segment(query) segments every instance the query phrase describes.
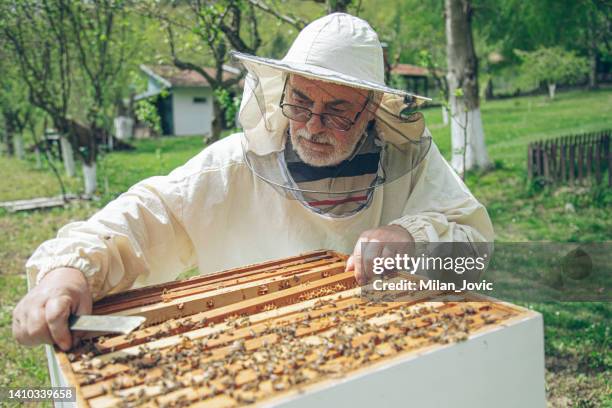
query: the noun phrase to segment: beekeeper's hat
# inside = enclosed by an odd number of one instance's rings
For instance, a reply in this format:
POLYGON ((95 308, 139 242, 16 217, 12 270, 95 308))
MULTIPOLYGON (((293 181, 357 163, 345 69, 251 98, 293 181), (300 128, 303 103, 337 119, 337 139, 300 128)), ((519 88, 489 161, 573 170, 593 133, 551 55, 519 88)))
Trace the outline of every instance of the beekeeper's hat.
POLYGON ((415 109, 430 99, 406 91, 385 86, 383 50, 377 34, 366 21, 346 13, 334 13, 315 20, 300 32, 287 54, 281 61, 237 52, 231 53, 247 70, 244 93, 239 113, 239 121, 244 131, 243 143, 246 161, 254 172, 260 177, 283 190, 302 191, 286 174, 279 170, 277 158, 285 150, 288 124, 288 119, 283 115, 280 103, 288 74, 295 74, 311 79, 372 91, 377 97, 368 100, 367 109, 372 113, 381 154, 379 177, 367 186, 350 187, 347 183, 331 184, 309 191, 313 193, 336 195, 368 190, 401 177, 418 165, 427 152, 431 143, 431 136, 425 127, 423 115, 415 109))

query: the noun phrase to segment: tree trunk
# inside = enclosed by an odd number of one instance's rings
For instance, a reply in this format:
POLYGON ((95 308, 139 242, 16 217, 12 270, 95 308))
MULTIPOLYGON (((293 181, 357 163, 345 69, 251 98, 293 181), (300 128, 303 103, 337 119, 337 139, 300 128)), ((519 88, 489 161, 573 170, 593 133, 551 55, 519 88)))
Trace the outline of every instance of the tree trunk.
POLYGON ((590 51, 589 49, 589 59, 590 67, 589 72, 588 83, 589 89, 595 89, 598 87, 597 80, 597 57, 596 50, 591 49, 590 51))
POLYGON ((14 135, 13 139, 13 143, 15 155, 18 159, 23 160, 25 157, 25 152, 23 138, 22 134, 18 133, 14 135))
POLYGON ((334 13, 337 12, 341 12, 346 13, 350 4, 352 0, 327 0, 327 10, 328 14, 334 13))
POLYGON ((548 83, 548 91, 550 99, 553 100, 555 96, 556 87, 556 83, 548 83))
POLYGON ((485 100, 493 100, 494 97, 493 84, 492 78, 489 78, 485 89, 485 100))
POLYGON ((89 197, 94 195, 97 188, 96 167, 96 163, 95 161, 89 164, 84 162, 82 167, 84 180, 85 191, 85 195, 89 197))
MULTIPOLYGON (((89 132, 85 132, 87 148, 85 157, 83 159, 83 171, 85 194, 87 197, 93 196, 97 189, 97 174, 96 170, 97 154, 97 136, 105 134, 104 130, 97 127, 93 122, 89 127, 89 132)), ((86 126, 84 130, 88 130, 86 126)), ((104 141, 104 138, 100 139, 104 141)))
POLYGON ((451 143, 453 150, 451 161, 451 166, 460 174, 464 174, 464 169, 469 170, 475 168, 485 168, 490 166, 485 144, 484 137, 470 137, 470 135, 484 135, 482 124, 480 109, 476 108, 453 117, 451 124, 451 143), (456 145, 460 150, 455 150, 456 145), (467 148, 464 147, 467 140, 467 148))
POLYGON ((215 142, 220 139, 222 133, 224 120, 223 114, 224 114, 223 110, 219 101, 214 96, 213 101, 213 118, 211 130, 211 134, 207 141, 209 145, 215 142))
POLYGON ((477 61, 474 49, 471 24, 471 16, 472 12, 469 0, 445 0, 445 8, 447 47, 447 57, 448 69, 447 78, 449 90, 449 99, 451 118, 452 166, 460 175, 473 168, 485 168, 490 166, 490 162, 485 145, 484 134, 479 106, 479 99, 477 69, 477 61))
POLYGON ((446 106, 442 106, 441 111, 442 109, 442 117, 443 125, 446 126, 448 125, 449 121, 448 114, 448 110, 446 106))
POLYGON ((11 123, 11 119, 5 115, 4 118, 5 126, 4 128, 3 143, 5 147, 6 154, 9 156, 13 156, 14 154, 13 133, 13 129, 11 123))
POLYGON ((589 89, 596 89, 598 85, 597 82, 597 52, 598 44, 596 31, 597 29, 597 18, 592 8, 588 15, 587 35, 588 41, 588 55, 589 63, 590 67, 588 77, 588 85, 589 89))
POLYGON ((4 138, 3 143, 4 141, 4 147, 5 151, 8 156, 13 156, 14 154, 14 150, 13 137, 12 133, 8 131, 8 128, 7 130, 4 134, 4 138))
POLYGON ((60 143, 62 158, 64 165, 66 173, 69 177, 75 177, 76 173, 73 150, 70 142, 65 135, 60 135, 60 143))
POLYGON ((35 168, 37 169, 41 169, 42 167, 42 162, 40 149, 37 144, 34 151, 35 152, 36 166, 35 168))

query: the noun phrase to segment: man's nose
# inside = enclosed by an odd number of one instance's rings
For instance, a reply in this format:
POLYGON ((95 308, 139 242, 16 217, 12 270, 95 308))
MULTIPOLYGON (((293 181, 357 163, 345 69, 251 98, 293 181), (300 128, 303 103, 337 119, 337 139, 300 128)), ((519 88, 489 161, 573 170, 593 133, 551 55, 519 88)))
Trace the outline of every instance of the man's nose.
POLYGON ((316 114, 313 114, 306 124, 306 128, 310 134, 317 134, 321 132, 325 129, 325 126, 323 125, 321 116, 316 114))

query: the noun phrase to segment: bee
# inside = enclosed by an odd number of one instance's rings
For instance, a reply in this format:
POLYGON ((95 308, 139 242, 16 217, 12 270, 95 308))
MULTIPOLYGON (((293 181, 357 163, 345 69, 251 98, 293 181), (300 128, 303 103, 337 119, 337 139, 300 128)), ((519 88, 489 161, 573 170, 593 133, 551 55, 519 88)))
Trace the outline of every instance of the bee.
POLYGON ((239 403, 251 404, 255 402, 256 399, 255 399, 254 395, 245 393, 242 393, 237 395, 238 398, 237 399, 239 403))
POLYGON ((104 367, 105 365, 105 364, 102 360, 98 359, 94 359, 96 360, 92 360, 91 365, 94 369, 98 370, 104 367))
POLYGON ((469 315, 473 315, 476 314, 476 311, 470 304, 463 309, 465 313, 469 315))
POLYGON ((113 380, 111 383, 111 390, 117 390, 121 389, 121 382, 118 380, 113 380))
POLYGON ((232 344, 231 349, 233 352, 244 351, 245 349, 245 347, 244 340, 237 340, 233 343, 232 344))
POLYGON ((455 336, 455 340, 458 342, 466 341, 468 338, 468 333, 464 332, 460 332, 455 336))
POLYGON ((427 317, 427 316, 421 319, 422 322, 427 324, 429 325, 433 324, 434 321, 433 320, 431 317, 427 317))
POLYGON ((496 322, 496 319, 490 315, 482 312, 481 317, 485 324, 492 324, 496 322))

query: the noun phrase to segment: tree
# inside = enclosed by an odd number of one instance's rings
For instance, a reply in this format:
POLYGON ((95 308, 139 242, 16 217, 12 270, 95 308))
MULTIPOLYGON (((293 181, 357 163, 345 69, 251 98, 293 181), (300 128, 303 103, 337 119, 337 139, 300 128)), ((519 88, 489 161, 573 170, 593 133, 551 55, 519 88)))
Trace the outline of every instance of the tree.
POLYGON ((560 47, 553 47, 547 48, 543 47, 531 52, 517 50, 515 51, 522 62, 521 69, 522 75, 525 79, 538 86, 542 81, 547 84, 550 100, 554 99, 556 86, 560 83, 572 83, 583 77, 589 73, 589 63, 587 59, 582 57, 577 56, 575 52, 565 50, 560 47))
POLYGON ((5 53, 9 55, 9 59, 18 65, 20 78, 27 88, 30 103, 41 108, 50 116, 55 126, 61 131, 68 131, 68 106, 72 82, 71 77, 71 71, 72 67, 67 39, 66 29, 59 8, 46 2, 36 3, 32 1, 17 2, 11 1, 3 1, 0 5, 0 13, 4 18, 0 20, 0 31, 2 35, 2 43, 7 45, 4 49, 5 53))
POLYGON ((228 74, 225 67, 229 59, 229 48, 232 47, 238 51, 255 54, 261 43, 254 3, 235 0, 210 1, 189 1, 187 5, 174 9, 169 13, 166 7, 154 1, 141 6, 144 13, 160 21, 166 30, 172 62, 178 69, 195 71, 207 80, 214 93, 212 133, 208 140, 209 144, 219 139, 225 123, 225 110, 233 105, 224 106, 223 102, 228 100, 227 94, 240 80, 243 75, 228 74), (195 35, 201 43, 206 45, 213 68, 212 72, 206 69, 201 62, 195 61, 191 51, 188 56, 189 46, 182 46, 180 41, 177 41, 177 31, 181 31, 183 35, 195 35))
POLYGON ((588 57, 590 63, 589 86, 596 87, 597 61, 610 60, 612 51, 610 41, 612 5, 608 0, 540 0, 536 1, 508 0, 501 2, 497 0, 473 0, 477 15, 475 19, 475 27, 481 35, 487 39, 489 43, 499 45, 498 50, 509 63, 518 63, 514 49, 532 51, 542 47, 554 47, 558 46, 575 51, 580 55, 588 57))
POLYGON ((345 14, 348 10, 349 5, 351 5, 352 1, 353 0, 328 0, 326 1, 327 5, 327 13, 330 14, 336 12, 345 12, 345 14))
POLYGON ((71 123, 71 132, 74 138, 84 137, 79 146, 84 165, 83 169, 87 194, 92 194, 96 189, 96 159, 98 150, 97 143, 109 139, 113 113, 111 109, 119 96, 119 80, 131 50, 128 39, 130 35, 130 23, 127 18, 127 9, 121 0, 102 0, 94 2, 84 2, 77 0, 58 0, 67 18, 69 34, 78 62, 78 72, 88 84, 83 89, 86 102, 83 110, 85 126, 73 121, 71 123))
POLYGON ((23 159, 25 151, 23 134, 25 129, 33 114, 33 110, 28 101, 28 97, 25 86, 19 79, 14 64, 13 65, 5 48, 0 46, 0 121, 3 125, 3 141, 6 153, 10 156, 15 155, 18 159, 23 159))
POLYGON ((477 58, 475 54, 471 27, 472 13, 470 0, 445 0, 445 9, 447 48, 447 62, 448 68, 447 77, 451 118, 452 166, 458 173, 463 174, 468 170, 478 167, 483 169, 491 165, 486 149, 479 103, 477 58))
POLYGON ((98 141, 108 138, 113 105, 117 98, 123 66, 128 56, 126 38, 131 29, 125 15, 125 3, 119 0, 103 0, 92 2, 84 2, 77 0, 4 0, 0 5, 0 14, 5 17, 0 24, 0 32, 19 67, 22 80, 27 85, 30 102, 47 113, 60 134, 65 135, 84 163, 85 193, 92 194, 96 189, 96 177, 95 166, 98 149, 98 141), (73 86, 78 81, 80 87, 73 86))

